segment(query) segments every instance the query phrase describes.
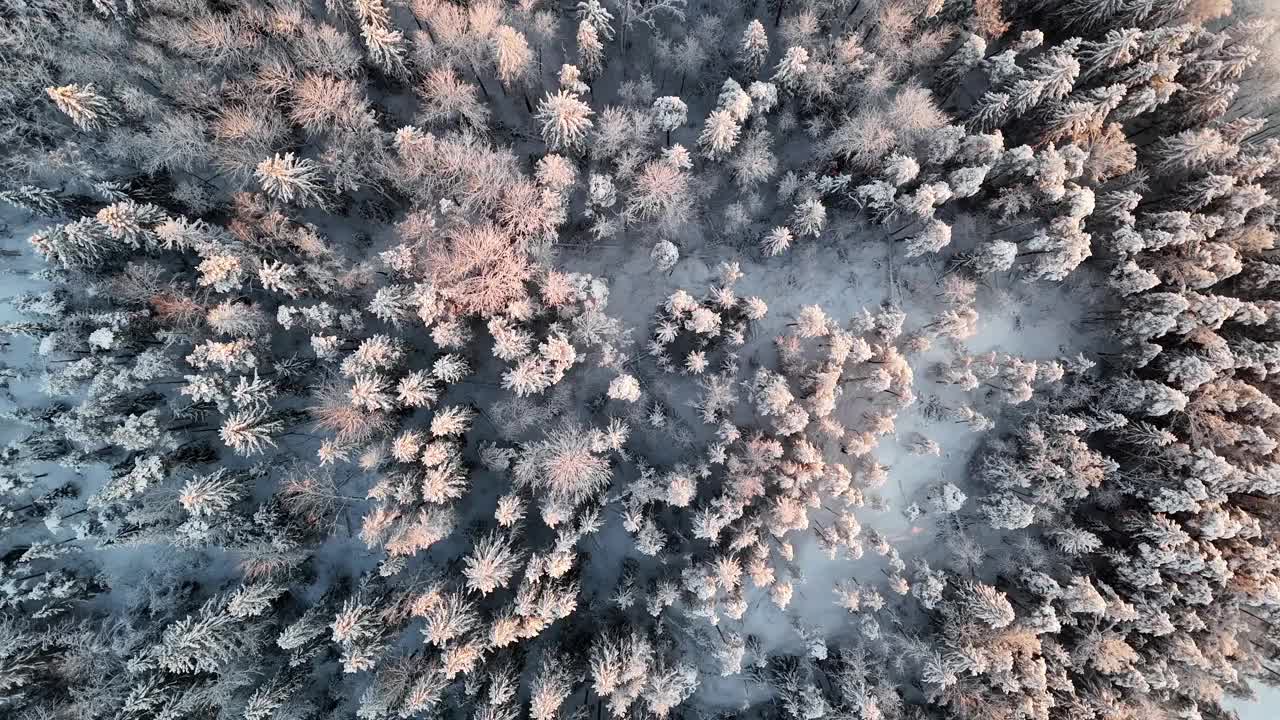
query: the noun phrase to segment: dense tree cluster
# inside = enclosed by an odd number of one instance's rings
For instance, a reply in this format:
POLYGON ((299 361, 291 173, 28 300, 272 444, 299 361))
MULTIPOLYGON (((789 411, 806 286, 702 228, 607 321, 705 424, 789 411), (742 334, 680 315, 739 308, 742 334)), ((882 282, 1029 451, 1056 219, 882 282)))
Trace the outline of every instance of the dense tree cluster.
POLYGON ((24 720, 192 718, 311 719, 668 717, 725 712, 800 720, 1095 720, 1224 718, 1224 702, 1280 677, 1280 384, 1280 267, 1275 254, 1280 156, 1273 106, 1280 91, 1280 27, 1260 8, 1210 0, 779 0, 755 4, 677 0, 417 0, 33 1, 0 7, 0 194, 6 223, 29 230, 2 255, 21 284, 0 324, 4 448, 0 453, 0 714, 24 720), (1058 283, 1074 283, 1094 346, 1023 353, 978 342, 988 313, 1058 283), (804 255, 879 246, 890 286, 882 303, 843 314, 799 288, 760 281, 804 255), (695 276, 707 286, 669 291, 639 323, 610 273, 585 271, 584 254, 627 246, 656 281, 695 276), (958 434, 986 434, 965 472, 901 482, 958 434))

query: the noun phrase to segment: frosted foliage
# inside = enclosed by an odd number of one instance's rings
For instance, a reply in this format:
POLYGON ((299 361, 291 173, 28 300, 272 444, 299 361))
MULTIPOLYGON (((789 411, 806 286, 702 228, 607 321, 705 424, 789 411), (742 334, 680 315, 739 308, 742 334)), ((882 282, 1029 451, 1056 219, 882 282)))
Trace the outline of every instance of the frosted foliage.
POLYGON ((494 33, 494 53, 498 77, 504 85, 510 86, 519 81, 528 71, 533 54, 523 34, 511 27, 503 25, 498 27, 494 33))
POLYGON ((589 433, 579 427, 566 425, 549 432, 547 439, 526 447, 517 460, 514 471, 517 481, 549 493, 553 500, 575 504, 601 490, 608 482, 611 475, 607 460, 594 452, 589 433))
POLYGON ((931 220, 920 233, 907 240, 906 247, 906 256, 915 257, 929 253, 937 253, 951 243, 951 227, 942 221, 936 220, 931 220))
POLYGON ((725 81, 723 85, 717 101, 719 108, 729 113, 735 121, 742 122, 752 114, 752 98, 736 81, 731 78, 725 81))
POLYGON ((965 494, 957 487, 950 483, 945 483, 932 491, 930 499, 937 512, 952 513, 960 510, 966 499, 965 494))
POLYGON ((599 0, 582 0, 576 5, 578 18, 595 28, 600 35, 606 39, 612 39, 614 34, 613 25, 614 17, 599 0))
POLYGON ((991 497, 982 507, 982 512, 989 523, 994 527, 1002 529, 1018 529, 1028 527, 1034 520, 1034 508, 1022 501, 1012 494, 1005 494, 991 497))
POLYGON ((0 254, 6 283, 0 341, 0 716, 22 720, 138 718, 558 720, 721 717, 822 720, 1226 718, 1280 665, 1280 567, 1274 543, 1280 491, 1280 264, 1275 257, 1280 186, 1280 33, 1267 2, 1134 0, 689 3, 685 0, 331 1, 312 4, 99 1, 6 4, 0 111, 0 254))
POLYGON ((551 150, 580 148, 588 129, 593 125, 590 117, 594 112, 575 95, 565 90, 561 90, 556 93, 548 93, 539 105, 536 117, 541 124, 543 138, 551 150))
POLYGON ((763 64, 769 53, 769 43, 767 33, 763 25, 759 19, 751 19, 743 33, 739 50, 739 58, 749 71, 753 72, 758 71, 763 64))
POLYGON ((466 567, 464 572, 469 588, 482 594, 488 594, 501 587, 507 585, 520 564, 520 556, 512 550, 509 541, 496 535, 492 535, 475 545, 470 556, 466 560, 466 567))
POLYGON ((780 254, 790 248, 794 240, 793 234, 789 228, 783 227, 777 227, 768 232, 761 241, 761 248, 765 254, 772 256, 780 254))
POLYGON ((659 129, 669 132, 683 126, 688 118, 688 107, 679 97, 665 96, 655 100, 653 106, 655 122, 659 129))
POLYGON ((919 175, 920 169, 919 164, 912 158, 896 154, 887 157, 883 173, 887 181, 896 186, 902 186, 912 181, 919 175))
POLYGON ((774 71, 773 80, 785 87, 792 88, 800 83, 803 75, 808 68, 809 55, 807 50, 801 47, 792 47, 787 49, 774 71))
POLYGON ((610 382, 608 390, 608 394, 611 398, 628 402, 634 402, 640 399, 641 395, 641 389, 638 381, 632 375, 620 375, 610 382))
POLYGON ((82 86, 73 84, 59 87, 49 87, 45 89, 46 94, 59 110, 69 117, 80 128, 86 130, 94 130, 111 121, 111 109, 106 99, 96 93, 92 82, 82 86))
POLYGON ((578 25, 577 41, 580 65, 584 68, 587 77, 594 77, 599 75, 602 69, 604 53, 604 47, 600 38, 600 33, 595 26, 588 22, 583 22, 578 25))
POLYGON ((795 205, 791 217, 791 225, 800 236, 817 236, 825 228, 827 221, 827 212, 825 206, 818 200, 813 197, 795 205))
POLYGON ((734 116, 733 112, 728 110, 716 110, 708 117, 698 141, 706 157, 713 160, 721 158, 737 145, 739 132, 738 120, 734 116))
POLYGON ((671 269, 676 265, 679 260, 679 250, 674 244, 667 240, 660 240, 654 246, 651 252, 651 258, 656 269, 660 271, 666 271, 671 269))
POLYGON ((286 202, 296 199, 302 202, 319 200, 318 170, 310 159, 297 160, 293 153, 284 153, 263 161, 257 166, 256 175, 265 192, 274 197, 286 202))
POLYGON ((752 101, 751 109, 754 114, 761 115, 767 113, 777 105, 779 99, 777 86, 773 83, 757 81, 753 81, 746 90, 752 101))
POLYGON ((602 208, 612 207, 617 201, 617 191, 610 178, 605 175, 592 175, 589 180, 588 194, 591 202, 602 208))
POLYGON ((963 601, 964 609, 979 621, 998 629, 1006 626, 1013 622, 1014 616, 1013 608, 1004 594, 990 586, 979 583, 968 586, 963 592, 963 601))

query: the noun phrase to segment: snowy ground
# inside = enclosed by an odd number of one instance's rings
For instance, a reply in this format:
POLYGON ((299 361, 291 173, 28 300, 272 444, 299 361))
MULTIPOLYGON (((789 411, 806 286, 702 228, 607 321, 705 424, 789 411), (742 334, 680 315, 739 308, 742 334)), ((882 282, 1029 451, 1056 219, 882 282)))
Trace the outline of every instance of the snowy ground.
POLYGON ((1235 710, 1241 720, 1273 720, 1280 715, 1280 688, 1272 687, 1254 687, 1257 694, 1257 699, 1251 702, 1239 701, 1232 701, 1228 704, 1229 708, 1235 710))

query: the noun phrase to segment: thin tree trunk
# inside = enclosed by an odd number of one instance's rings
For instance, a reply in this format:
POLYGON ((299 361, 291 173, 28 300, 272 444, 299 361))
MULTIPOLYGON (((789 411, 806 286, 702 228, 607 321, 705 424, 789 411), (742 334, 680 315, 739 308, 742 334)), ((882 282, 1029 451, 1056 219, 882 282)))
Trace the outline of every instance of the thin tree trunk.
POLYGON ((469 64, 484 95, 487 101, 492 99, 474 63, 469 61, 469 64))

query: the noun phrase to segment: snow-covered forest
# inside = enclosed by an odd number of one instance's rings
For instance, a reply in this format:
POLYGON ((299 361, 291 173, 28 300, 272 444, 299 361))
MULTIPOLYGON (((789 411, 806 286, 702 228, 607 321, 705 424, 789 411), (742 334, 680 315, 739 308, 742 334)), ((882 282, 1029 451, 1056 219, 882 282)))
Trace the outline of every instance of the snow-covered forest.
POLYGON ((0 717, 18 720, 649 720, 1229 720, 1256 687, 1280 685, 1280 6, 1261 0, 0 0, 0 717))

